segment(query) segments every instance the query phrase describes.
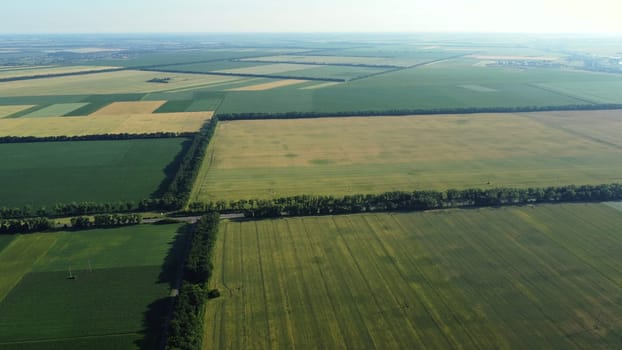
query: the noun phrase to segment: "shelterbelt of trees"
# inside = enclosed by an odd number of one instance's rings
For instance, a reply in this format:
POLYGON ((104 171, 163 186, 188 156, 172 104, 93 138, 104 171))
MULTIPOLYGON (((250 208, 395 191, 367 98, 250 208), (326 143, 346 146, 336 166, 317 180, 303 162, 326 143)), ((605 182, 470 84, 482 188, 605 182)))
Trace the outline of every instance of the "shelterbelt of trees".
MULTIPOLYGON (((93 228, 104 228, 134 225, 140 224, 142 220, 141 216, 137 214, 104 214, 100 215, 96 215, 92 218, 82 216, 71 219, 71 229, 78 230, 93 228)), ((53 221, 45 217, 34 217, 32 218, 10 219, 0 219, 0 234, 25 234, 29 233, 50 231, 58 229, 65 229, 65 227, 56 227, 53 221)))
POLYGON ((508 113, 531 112, 564 111, 599 110, 613 110, 622 109, 622 104, 581 104, 579 105, 540 106, 504 107, 483 107, 449 108, 413 109, 378 110, 368 111, 320 112, 298 112, 276 113, 217 113, 218 118, 223 121, 246 120, 281 119, 322 118, 331 117, 358 117, 381 116, 433 115, 442 114, 465 114, 488 113, 508 113))
POLYGON ((380 194, 354 195, 339 197, 306 195, 274 199, 263 199, 231 201, 227 202, 223 201, 207 203, 190 203, 188 211, 194 213, 199 213, 209 211, 216 211, 222 213, 243 213, 246 218, 261 218, 287 216, 327 215, 370 212, 399 211, 413 211, 452 208, 484 207, 546 203, 581 202, 597 202, 622 200, 622 183, 578 186, 573 185, 556 187, 536 188, 515 188, 473 189, 438 191, 389 192, 380 194))
POLYGON ((157 132, 155 133, 133 134, 128 133, 112 134, 102 134, 73 136, 49 136, 45 137, 25 136, 21 137, 15 136, 6 136, 0 137, 0 144, 13 143, 23 143, 46 142, 78 141, 116 140, 141 139, 175 138, 182 137, 192 137, 197 133, 186 132, 182 133, 168 132, 157 132))
POLYGON ((211 212, 202 216, 197 223, 190 239, 190 246, 184 264, 182 285, 173 306, 173 311, 167 332, 165 349, 201 349, 203 329, 203 310, 207 299, 219 296, 218 290, 206 291, 207 283, 212 274, 213 267, 212 262, 212 252, 218 234, 219 216, 218 212, 211 212))

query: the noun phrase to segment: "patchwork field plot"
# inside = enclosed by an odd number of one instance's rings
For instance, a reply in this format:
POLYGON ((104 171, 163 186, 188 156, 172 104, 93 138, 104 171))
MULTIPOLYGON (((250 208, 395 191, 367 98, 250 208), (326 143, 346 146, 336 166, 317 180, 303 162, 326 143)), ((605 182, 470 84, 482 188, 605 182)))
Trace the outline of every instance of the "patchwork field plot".
POLYGON ((197 132, 204 123, 212 117, 213 112, 186 112, 184 113, 145 114, 83 117, 50 117, 43 119, 28 118, 6 119, 0 119, 0 136, 35 136, 39 137, 50 136, 73 136, 128 133, 133 134, 140 134, 162 132, 197 132))
POLYGON ((182 145, 185 139, 155 139, 148 140, 94 141, 5 144, 0 144, 0 158, 4 160, 0 165, 0 207, 18 207, 29 205, 34 208, 53 205, 57 203, 134 201, 147 198, 156 191, 167 175, 165 169, 182 150, 182 145))
POLYGON ((101 66, 60 66, 58 67, 33 67, 25 69, 3 70, 0 71, 0 79, 37 76, 44 75, 59 74, 83 72, 91 72, 112 69, 119 67, 101 66))
POLYGON ((0 106, 0 119, 3 118, 10 116, 18 112, 26 110, 34 106, 30 105, 7 105, 5 106, 0 106))
POLYGON ((167 309, 167 299, 176 270, 165 263, 166 256, 169 264, 179 263, 178 250, 172 249, 174 242, 182 240, 181 225, 144 225, 117 229, 26 235, 18 236, 0 252, 0 268, 3 273, 0 279, 0 290, 9 290, 0 297, 0 349, 54 348, 73 349, 117 347, 125 349, 154 348, 160 329, 151 327, 160 323, 167 309), (13 277, 11 281, 6 281, 5 272, 13 277))
POLYGON ((89 104, 87 103, 68 103, 66 104, 54 104, 47 107, 42 108, 22 116, 22 118, 37 118, 54 117, 63 116, 89 104))
POLYGON ((123 71, 117 72, 93 74, 81 76, 72 76, 0 83, 0 96, 22 96, 55 95, 62 91, 64 95, 132 93, 167 91, 185 88, 199 88, 233 80, 237 77, 217 76, 198 74, 190 74, 168 73, 137 71, 123 71), (156 78, 170 78, 169 83, 160 83, 148 82, 156 78))
POLYGON ((120 115, 143 114, 149 114, 153 112, 163 105, 167 101, 129 101, 127 102, 115 102, 108 105, 102 108, 91 114, 95 116, 111 116, 120 115))
MULTIPOLYGON (((482 187, 531 187, 572 184, 600 184, 620 181, 622 172, 622 149, 618 146, 596 139, 599 128, 594 128, 594 136, 588 137, 552 127, 526 116, 507 114, 482 114, 476 115, 308 119, 229 122, 220 123, 201 170, 192 198, 197 201, 279 197, 306 194, 341 195, 359 193, 373 193, 397 190, 417 190, 482 187)), ((547 119, 547 114, 540 114, 538 119, 547 119)), ((585 130, 591 130, 586 122, 585 130)), ((610 137, 617 134, 612 130, 610 137)))
POLYGON ((304 83, 307 81, 303 80, 285 79, 284 80, 280 80, 254 85, 245 86, 231 89, 227 91, 260 91, 269 90, 281 87, 289 86, 304 83))
POLYGON ((297 218, 243 222, 226 222, 222 225, 215 251, 215 268, 210 287, 219 289, 223 296, 208 302, 206 310, 204 349, 305 349, 309 348, 404 349, 412 348, 439 349, 544 349, 611 349, 620 347, 622 300, 619 292, 622 281, 622 260, 618 253, 622 246, 622 213, 604 205, 557 205, 551 206, 416 213, 297 218))

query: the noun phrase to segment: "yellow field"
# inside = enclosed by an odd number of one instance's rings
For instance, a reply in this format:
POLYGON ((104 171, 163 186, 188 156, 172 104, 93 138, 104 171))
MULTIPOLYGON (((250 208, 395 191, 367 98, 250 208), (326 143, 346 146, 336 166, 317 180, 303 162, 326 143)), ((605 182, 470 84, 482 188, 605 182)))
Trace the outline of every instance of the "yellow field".
POLYGON ((528 113, 524 114, 544 124, 581 137, 586 137, 605 144, 615 145, 622 147, 622 117, 622 110, 605 110, 601 111, 592 111, 588 112, 582 111, 576 111, 537 113, 528 113))
POLYGON ((241 87, 228 90, 226 91, 261 91, 268 90, 276 88, 299 84, 307 82, 306 80, 302 80, 286 79, 287 80, 282 80, 254 85, 246 86, 241 87))
POLYGON ((100 134, 118 134, 122 133, 139 134, 162 132, 196 132, 208 120, 212 117, 213 112, 186 112, 181 113, 141 114, 104 116, 74 117, 25 118, 9 119, 0 119, 0 136, 34 136, 38 137, 55 136, 78 136, 100 134))
POLYGON ((3 118, 26 109, 33 107, 32 105, 8 105, 6 106, 0 106, 0 118, 3 118))
POLYGON ((0 83, 0 96, 31 96, 56 95, 61 91, 67 95, 104 94, 129 93, 144 93, 171 90, 194 87, 205 87, 224 82, 239 80, 240 77, 218 76, 199 74, 185 74, 133 71, 120 71, 118 72, 102 73, 79 76, 72 76, 0 83), (168 84, 156 83, 148 83, 150 79, 166 77, 171 79, 168 84))
POLYGON ((70 66, 66 67, 65 66, 61 67, 41 67, 26 69, 9 70, 5 71, 0 71, 0 79, 8 78, 25 77, 41 75, 54 74, 74 73, 78 72, 89 71, 97 71, 117 68, 119 67, 103 66, 70 66))
POLYGON ((610 122, 592 112, 577 113, 575 123, 571 118, 555 117, 558 113, 522 114, 489 114, 305 119, 221 122, 209 147, 190 201, 207 201, 255 198, 276 198, 302 194, 341 195, 395 191, 504 187, 542 187, 556 185, 612 183, 622 181, 622 143, 619 136, 622 131, 622 118, 610 117, 610 122), (609 125, 607 130, 595 125, 600 121, 609 125))
POLYGON ((150 114, 152 113, 167 101, 131 101, 129 102, 115 102, 91 114, 91 116, 112 116, 117 115, 140 114, 150 114))

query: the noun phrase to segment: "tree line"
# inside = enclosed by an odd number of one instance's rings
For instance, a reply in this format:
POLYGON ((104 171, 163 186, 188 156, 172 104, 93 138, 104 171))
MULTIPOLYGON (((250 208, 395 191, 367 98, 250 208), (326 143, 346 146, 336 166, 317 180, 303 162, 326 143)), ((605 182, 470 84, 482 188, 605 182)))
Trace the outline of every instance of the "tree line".
POLYGON ((94 228, 106 228, 133 225, 139 225, 142 221, 142 216, 135 214, 103 214, 99 215, 95 215, 93 219, 83 216, 71 218, 71 228, 76 230, 94 228))
POLYGON ((242 77, 268 78, 271 79, 289 79, 304 80, 315 81, 338 82, 347 82, 347 79, 337 78, 323 78, 319 77, 299 76, 288 75, 268 74, 237 73, 224 72, 216 71, 203 71, 181 70, 176 70, 156 68, 140 68, 140 70, 152 72, 175 73, 198 74, 242 77))
POLYGON ((54 228, 53 222, 46 218, 42 217, 34 217, 36 218, 14 219, 4 219, 0 220, 0 234, 23 234, 28 233, 41 232, 49 230, 54 228))
POLYGON ((187 253, 183 270, 183 281, 173 305, 173 313, 167 331, 165 349, 201 349, 203 330, 203 311, 206 301, 210 297, 215 297, 219 294, 217 290, 207 291, 207 283, 212 274, 213 267, 212 262, 212 252, 218 234, 219 216, 218 212, 211 212, 202 216, 197 223, 190 239, 190 247, 187 253))
POLYGON ((111 134, 79 135, 81 136, 45 136, 41 137, 31 136, 6 136, 0 137, 0 144, 11 143, 23 143, 46 142, 78 141, 114 140, 145 139, 170 138, 187 137, 192 137, 196 133, 186 132, 153 132, 155 133, 133 134, 129 133, 111 134))
POLYGON ((622 104, 583 104, 579 105, 541 106, 495 107, 474 107, 452 108, 410 109, 374 110, 331 112, 297 112, 275 113, 218 113, 219 120, 227 121, 244 120, 288 119, 320 118, 335 117, 358 117, 381 116, 433 115, 444 114, 464 114, 487 113, 508 113, 531 112, 562 111, 603 110, 611 110, 622 109, 622 104))
POLYGON ((417 191, 409 192, 397 191, 378 194, 350 195, 341 197, 305 195, 273 199, 259 199, 211 202, 207 203, 197 202, 189 203, 188 212, 197 213, 212 211, 223 213, 243 213, 246 218, 264 218, 286 216, 328 215, 371 212, 400 211, 413 211, 448 208, 486 207, 546 203, 579 202, 596 202, 622 200, 622 183, 578 186, 573 185, 541 188, 513 188, 473 189, 438 191, 417 191))
POLYGON ((209 144, 214 134, 219 118, 213 117, 210 121, 206 123, 194 137, 186 152, 180 162, 178 169, 166 191, 162 195, 161 199, 156 200, 161 209, 170 210, 180 209, 188 201, 192 188, 197 177, 209 144))

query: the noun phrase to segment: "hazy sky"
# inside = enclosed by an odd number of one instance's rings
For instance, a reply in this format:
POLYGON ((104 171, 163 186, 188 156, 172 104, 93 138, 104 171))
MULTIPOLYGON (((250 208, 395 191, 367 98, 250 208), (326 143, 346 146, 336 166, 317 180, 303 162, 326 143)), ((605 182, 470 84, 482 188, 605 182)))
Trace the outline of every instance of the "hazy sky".
POLYGON ((155 32, 411 32, 434 31, 488 32, 611 32, 622 33, 622 0, 262 0, 3 0, 0 9, 0 33, 30 33, 155 32))

